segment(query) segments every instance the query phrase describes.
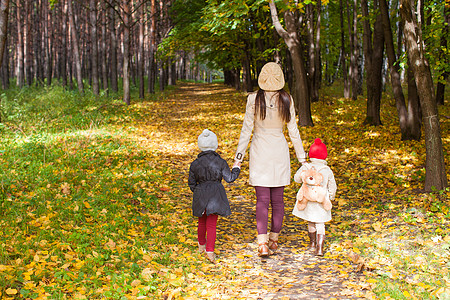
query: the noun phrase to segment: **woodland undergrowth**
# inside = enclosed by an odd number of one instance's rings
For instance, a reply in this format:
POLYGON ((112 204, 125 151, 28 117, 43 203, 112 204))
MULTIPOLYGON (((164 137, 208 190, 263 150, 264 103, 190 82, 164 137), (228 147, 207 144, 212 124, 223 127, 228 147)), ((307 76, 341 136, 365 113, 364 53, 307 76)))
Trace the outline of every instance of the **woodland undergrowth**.
MULTIPOLYGON (((128 107, 115 96, 80 95, 57 86, 4 92, 1 97, 0 150, 0 299, 144 299, 149 298, 240 299, 239 288, 250 285, 239 276, 249 266, 240 259, 221 261, 219 252, 233 243, 233 236, 222 227, 218 236, 218 265, 209 264, 197 251, 195 220, 190 211, 191 193, 187 186, 187 169, 197 154, 197 136, 205 127, 213 130, 219 137, 219 154, 231 164, 244 114, 246 96, 220 84, 181 83, 168 91, 143 100, 136 100, 128 107)), ((314 127, 300 128, 305 149, 317 136, 325 140, 329 151, 329 164, 334 171, 338 186, 332 221, 327 226, 328 255, 340 256, 356 272, 364 273, 366 280, 364 297, 376 299, 450 299, 450 233, 449 190, 423 194, 425 170, 425 141, 401 141, 394 100, 385 94, 382 103, 382 127, 363 126, 366 104, 363 97, 355 101, 337 97, 342 93, 330 86, 323 94, 320 102, 312 104, 314 127)), ((254 201, 253 189, 246 184, 249 163, 244 161, 241 175, 234 185, 225 185, 232 201, 254 201)), ((450 109, 447 104, 439 107, 442 137, 447 171, 450 167, 450 109)), ((287 206, 292 205, 298 185, 294 183, 286 189, 287 206)), ((240 234, 255 236, 255 229, 242 226, 240 234)), ((299 167, 292 151, 292 168, 299 167)), ((363 287, 353 286, 355 292, 363 287)), ((239 252, 236 257, 246 259, 239 252)))

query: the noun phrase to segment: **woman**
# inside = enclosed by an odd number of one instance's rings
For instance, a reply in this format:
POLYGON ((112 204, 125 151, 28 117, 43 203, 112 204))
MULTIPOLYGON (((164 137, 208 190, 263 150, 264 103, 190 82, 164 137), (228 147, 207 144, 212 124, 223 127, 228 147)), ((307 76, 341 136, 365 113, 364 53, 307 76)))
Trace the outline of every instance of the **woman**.
POLYGON ((281 67, 276 63, 269 61, 261 70, 258 80, 259 89, 256 93, 252 93, 248 96, 245 115, 235 158, 237 162, 242 162, 253 131, 249 160, 249 184, 254 186, 257 200, 256 207, 256 212, 258 251, 258 256, 266 256, 277 250, 279 234, 281 230, 284 216, 284 201, 283 197, 284 187, 291 182, 289 148, 283 131, 285 123, 296 153, 298 160, 302 163, 306 162, 306 156, 296 122, 295 111, 292 97, 283 89, 285 84, 284 77, 281 67), (272 208, 272 213, 270 233, 267 235, 269 203, 272 208))

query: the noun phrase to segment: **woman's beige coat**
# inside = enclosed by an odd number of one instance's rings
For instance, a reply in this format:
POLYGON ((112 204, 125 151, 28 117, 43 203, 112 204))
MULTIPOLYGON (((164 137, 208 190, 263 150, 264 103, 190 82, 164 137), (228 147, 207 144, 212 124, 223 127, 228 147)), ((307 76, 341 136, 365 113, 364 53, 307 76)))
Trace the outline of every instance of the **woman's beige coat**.
MULTIPOLYGON (((248 95, 246 110, 235 158, 241 162, 244 158, 247 147, 251 139, 249 159, 249 184, 253 186, 276 187, 289 185, 291 176, 290 169, 290 164, 289 147, 283 131, 285 123, 280 118, 277 105, 277 92, 271 92, 265 91, 266 109, 266 118, 262 121, 259 116, 255 116, 255 105, 256 93, 252 93, 248 95)), ((291 117, 290 121, 287 125, 289 135, 294 147, 297 158, 300 162, 304 162, 306 157, 301 138, 297 126, 294 105, 291 97, 290 111, 291 117)))

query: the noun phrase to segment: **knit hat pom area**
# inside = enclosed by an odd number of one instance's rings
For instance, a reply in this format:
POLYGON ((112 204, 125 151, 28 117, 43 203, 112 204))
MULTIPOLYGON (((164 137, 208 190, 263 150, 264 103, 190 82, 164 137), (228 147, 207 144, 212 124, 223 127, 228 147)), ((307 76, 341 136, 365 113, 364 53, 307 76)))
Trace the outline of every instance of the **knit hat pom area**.
POLYGON ((277 91, 283 89, 285 84, 284 75, 280 65, 274 62, 269 62, 263 66, 259 75, 258 80, 258 84, 261 89, 267 91, 277 91))
POLYGON ((311 158, 322 159, 326 159, 327 157, 327 148, 320 138, 316 138, 310 148, 309 153, 309 157, 311 158))
POLYGON ((218 147, 218 143, 217 136, 211 131, 207 129, 205 129, 198 137, 198 146, 201 151, 206 151, 210 150, 215 151, 218 147))

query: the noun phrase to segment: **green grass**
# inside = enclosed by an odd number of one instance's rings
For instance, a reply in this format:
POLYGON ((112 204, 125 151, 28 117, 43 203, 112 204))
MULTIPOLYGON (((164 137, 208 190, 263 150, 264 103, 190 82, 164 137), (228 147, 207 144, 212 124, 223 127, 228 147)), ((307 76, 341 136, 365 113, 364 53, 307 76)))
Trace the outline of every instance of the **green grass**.
POLYGON ((9 297, 37 298, 47 293, 53 300, 76 297, 120 299, 127 294, 152 293, 165 280, 153 274, 144 278, 140 275, 150 262, 142 257, 150 253, 155 262, 164 265, 173 263, 170 257, 171 251, 161 251, 165 244, 173 244, 177 238, 176 233, 167 221, 159 222, 158 218, 171 209, 170 202, 161 200, 155 190, 158 182, 167 181, 162 175, 170 171, 162 167, 151 167, 149 153, 137 145, 130 133, 122 128, 130 120, 136 117, 120 100, 106 97, 96 98, 88 94, 83 96, 58 86, 47 88, 29 88, 18 91, 6 91, 2 97, 2 114, 0 152, 0 297, 9 297), (160 244, 148 243, 154 236, 160 240, 160 244), (145 287, 131 283, 137 279, 144 283, 145 287))

